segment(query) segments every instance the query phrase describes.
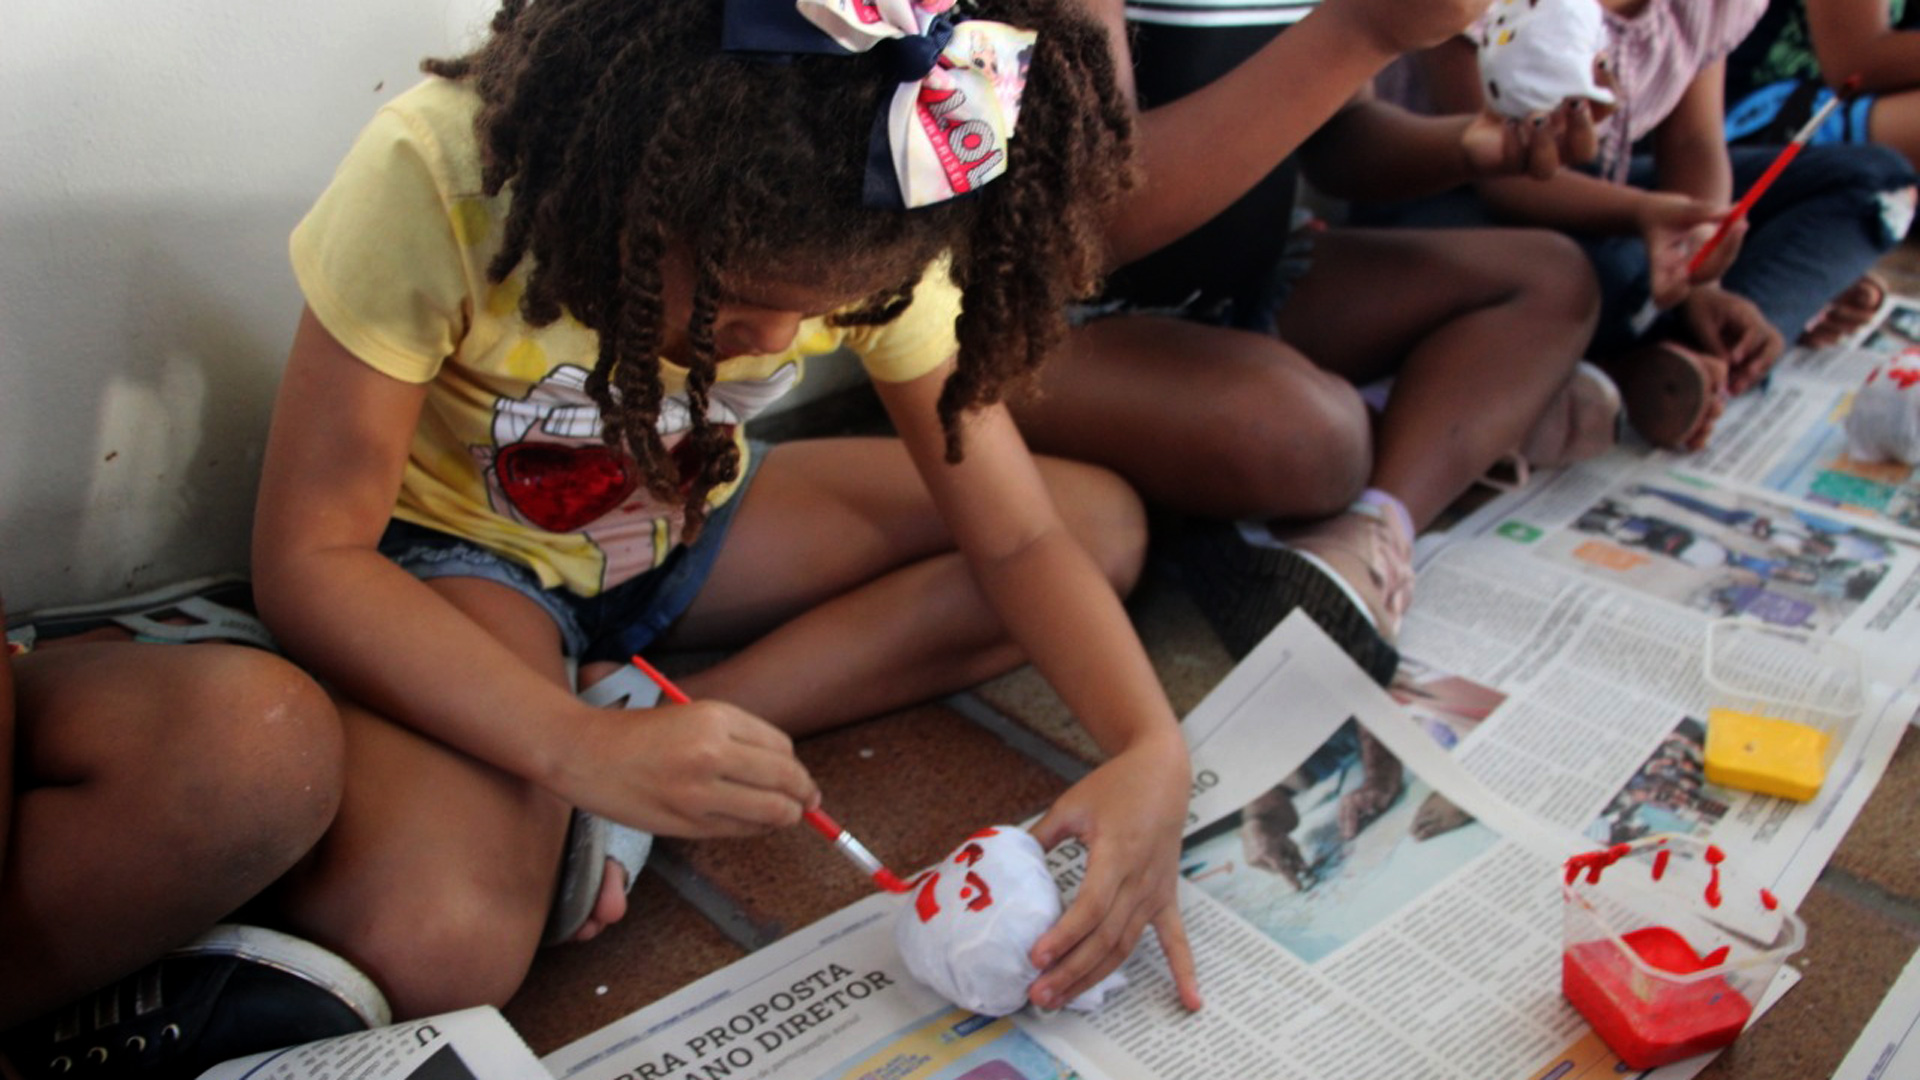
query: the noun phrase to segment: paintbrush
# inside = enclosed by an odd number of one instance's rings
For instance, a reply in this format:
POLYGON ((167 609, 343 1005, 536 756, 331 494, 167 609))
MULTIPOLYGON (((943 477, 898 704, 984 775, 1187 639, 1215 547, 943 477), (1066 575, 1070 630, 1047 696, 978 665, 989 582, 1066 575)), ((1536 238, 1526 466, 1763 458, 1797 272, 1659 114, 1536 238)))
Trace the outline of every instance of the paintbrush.
MULTIPOLYGON (((818 807, 802 811, 805 822, 834 844, 837 850, 881 888, 889 892, 902 893, 909 891, 909 885, 888 869, 862 843, 818 807)), ((639 655, 634 655, 631 662, 657 685, 668 700, 678 704, 689 704, 692 700, 668 678, 639 655)))
POLYGON ((1857 75, 1850 78, 1813 114, 1724 218, 1710 237, 1695 253, 1688 265, 1689 276, 1698 272, 1735 224, 1746 217, 1752 207, 1769 188, 1785 168, 1811 140, 1817 131, 1840 105, 1854 96, 1861 78, 1857 75))
MULTIPOLYGON (((1720 222, 1714 231, 1689 260, 1687 271, 1689 280, 1699 271, 1737 223, 1745 219, 1753 206, 1838 107, 1854 95, 1860 83, 1860 77, 1856 75, 1847 80, 1810 118, 1784 147, 1762 174, 1720 222)), ((1644 333, 1660 312, 1650 296, 1631 322, 1634 334, 1644 333)))

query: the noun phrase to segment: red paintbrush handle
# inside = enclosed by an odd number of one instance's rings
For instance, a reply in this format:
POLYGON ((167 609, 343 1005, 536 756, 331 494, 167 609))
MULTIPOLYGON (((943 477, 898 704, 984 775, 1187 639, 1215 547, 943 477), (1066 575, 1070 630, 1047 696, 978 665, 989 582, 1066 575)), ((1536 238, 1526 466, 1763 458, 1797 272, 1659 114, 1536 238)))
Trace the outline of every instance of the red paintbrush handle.
POLYGON ((1688 265, 1689 278, 1695 274, 1715 250, 1735 224, 1746 216, 1753 206, 1801 149, 1801 143, 1788 143, 1769 166, 1722 220, 1714 232, 1694 255, 1688 265))

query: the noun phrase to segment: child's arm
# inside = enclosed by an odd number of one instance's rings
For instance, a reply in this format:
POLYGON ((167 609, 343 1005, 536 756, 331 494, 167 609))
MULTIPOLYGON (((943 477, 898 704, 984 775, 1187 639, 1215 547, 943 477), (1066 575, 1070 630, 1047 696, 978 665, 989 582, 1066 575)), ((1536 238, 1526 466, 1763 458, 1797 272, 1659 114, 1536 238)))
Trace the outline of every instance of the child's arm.
MULTIPOLYGON (((1727 208, 1727 197, 1702 198, 1683 187, 1648 191, 1564 167, 1546 179, 1507 177, 1483 179, 1476 187, 1490 208, 1505 221, 1595 235, 1640 235, 1648 245, 1655 303, 1664 308, 1681 302, 1690 286, 1686 262, 1727 208)), ((1485 107, 1471 42, 1459 37, 1422 56, 1420 64, 1438 108, 1450 113, 1475 112, 1485 107)), ((1737 245, 1724 244, 1710 266, 1702 268, 1701 280, 1719 275, 1737 245)), ((1684 164, 1672 174, 1674 184, 1692 184, 1711 174, 1684 164)), ((1717 64, 1695 81, 1687 96, 1693 100, 1704 79, 1718 80, 1722 69, 1717 64)), ((1673 153, 1680 153, 1692 140, 1675 131, 1673 153)), ((1680 105, 1693 117, 1700 101, 1680 105)), ((1662 160, 1663 188, 1667 188, 1666 162, 1662 160)), ((1722 141, 1717 151, 1724 162, 1725 148, 1722 141)))
POLYGON ((1419 198, 1490 177, 1521 175, 1544 179, 1556 173, 1563 161, 1577 164, 1591 159, 1596 149, 1591 110, 1582 102, 1567 102, 1537 124, 1503 118, 1488 111, 1427 117, 1374 97, 1369 87, 1310 138, 1300 151, 1304 174, 1316 189, 1332 197, 1357 201, 1391 201, 1419 198))
MULTIPOLYGON (((1138 115, 1135 144, 1142 177, 1108 227, 1109 266, 1126 265, 1174 241, 1211 219, 1279 165, 1398 54, 1438 42, 1466 27, 1487 5, 1487 0, 1328 0, 1227 74, 1188 95, 1138 115)), ((1123 0, 1087 0, 1108 26, 1124 88, 1130 93, 1131 56, 1124 23, 1123 0)))
POLYGON ((1030 661, 1044 674, 1110 758, 1062 796, 1034 831, 1046 848, 1075 835, 1088 846, 1088 875, 1070 909, 1034 946, 1033 961, 1044 972, 1030 993, 1042 1007, 1059 1007, 1123 963, 1148 924, 1155 926, 1182 1001, 1191 1009, 1200 1005, 1194 968, 1175 898, 1179 850, 1191 780, 1186 747, 1175 717, 1117 594, 1058 516, 1043 480, 1004 406, 994 405, 969 415, 964 428, 965 461, 949 466, 934 405, 952 363, 905 383, 876 382, 881 398, 984 593, 1030 661))
POLYGON ((795 822, 818 795, 784 733, 734 707, 713 701, 637 713, 584 706, 563 687, 557 648, 550 657, 522 657, 437 592, 387 560, 375 547, 392 510, 426 389, 382 375, 350 353, 309 312, 303 315, 276 404, 256 515, 253 559, 256 595, 262 614, 287 650, 369 709, 547 789, 575 805, 662 835, 738 835, 795 822))
POLYGON ((1892 27, 1887 0, 1806 0, 1806 13, 1811 41, 1824 80, 1837 90, 1848 78, 1858 75, 1861 90, 1872 93, 1888 93, 1920 87, 1920 33, 1892 27))

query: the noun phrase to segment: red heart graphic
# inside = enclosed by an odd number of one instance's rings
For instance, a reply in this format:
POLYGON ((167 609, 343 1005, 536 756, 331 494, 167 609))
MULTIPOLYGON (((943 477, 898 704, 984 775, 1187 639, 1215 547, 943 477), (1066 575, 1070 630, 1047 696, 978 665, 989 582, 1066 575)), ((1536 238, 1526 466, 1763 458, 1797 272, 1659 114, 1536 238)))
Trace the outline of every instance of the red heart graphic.
POLYGON ((570 445, 523 441, 499 449, 494 461, 504 496, 519 513, 542 530, 560 533, 577 531, 619 506, 639 485, 632 461, 603 444, 570 445))

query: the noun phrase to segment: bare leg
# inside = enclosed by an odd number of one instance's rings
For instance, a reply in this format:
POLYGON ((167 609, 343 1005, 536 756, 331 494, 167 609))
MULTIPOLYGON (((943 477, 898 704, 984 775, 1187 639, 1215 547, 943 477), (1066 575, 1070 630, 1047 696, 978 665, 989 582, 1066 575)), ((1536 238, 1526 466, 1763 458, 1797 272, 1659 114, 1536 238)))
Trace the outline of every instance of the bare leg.
MULTIPOLYGON (((558 797, 530 783, 349 704, 341 706, 346 723, 347 784, 337 820, 310 861, 291 876, 284 903, 301 932, 352 960, 379 983, 399 1019, 484 1003, 503 1004, 520 985, 538 946, 554 892, 569 809, 558 797)), ((557 684, 566 680, 557 629, 542 609, 506 587, 479 579, 447 578, 429 584, 557 684)))
POLYGON ((1583 255, 1564 236, 1533 230, 1385 230, 1335 229, 1315 241, 1313 264, 1279 314, 1279 334, 1327 369, 1362 383, 1393 373, 1394 389, 1378 425, 1370 485, 1399 497, 1418 528, 1426 525, 1505 453, 1519 446, 1548 403, 1568 384, 1597 315, 1597 295, 1583 255))
POLYGON ((260 650, 228 645, 165 646, 119 641, 52 642, 13 662, 17 693, 15 774, 17 783, 0 882, 0 1028, 75 999, 188 942, 272 883, 314 845, 334 815, 342 782, 340 721, 319 687, 291 664, 260 650))
MULTIPOLYGON (((708 584, 664 647, 741 647, 731 658, 686 680, 688 693, 726 699, 797 734, 881 713, 975 684, 1020 664, 1022 657, 985 601, 900 444, 893 440, 827 439, 776 446, 746 496, 708 584)), ((1064 520, 1120 592, 1132 587, 1144 556, 1144 518, 1137 499, 1118 477, 1090 466, 1042 458, 1039 464, 1064 520)))
POLYGON ((1368 415, 1356 390, 1345 378, 1322 370, 1294 347, 1268 336, 1164 317, 1120 316, 1100 320, 1072 331, 1068 349, 1042 369, 1039 400, 1015 403, 1014 411, 1023 433, 1038 451, 1106 465, 1130 480, 1150 502, 1203 518, 1312 520, 1342 511, 1365 485, 1372 463, 1368 415))

